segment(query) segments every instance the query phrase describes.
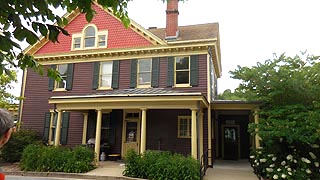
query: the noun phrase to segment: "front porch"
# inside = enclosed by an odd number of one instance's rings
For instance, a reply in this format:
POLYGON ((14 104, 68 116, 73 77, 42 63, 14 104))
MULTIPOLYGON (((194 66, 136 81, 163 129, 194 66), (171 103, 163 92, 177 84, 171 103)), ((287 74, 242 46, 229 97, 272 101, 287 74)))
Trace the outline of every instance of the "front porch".
POLYGON ((109 151, 108 154, 120 154, 123 159, 128 149, 133 149, 139 153, 144 153, 147 149, 154 150, 162 150, 175 152, 191 156, 198 160, 202 155, 206 146, 207 149, 207 138, 204 137, 204 129, 207 129, 207 117, 204 121, 204 111, 206 116, 209 105, 204 96, 199 93, 176 93, 169 92, 157 94, 123 94, 72 96, 51 97, 48 104, 54 104, 57 115, 57 121, 54 146, 59 146, 61 120, 62 112, 66 111, 71 112, 83 113, 83 127, 82 144, 86 144, 90 138, 94 138, 94 150, 96 154, 96 159, 98 162, 101 151, 109 151), (179 120, 180 116, 182 120, 179 120))

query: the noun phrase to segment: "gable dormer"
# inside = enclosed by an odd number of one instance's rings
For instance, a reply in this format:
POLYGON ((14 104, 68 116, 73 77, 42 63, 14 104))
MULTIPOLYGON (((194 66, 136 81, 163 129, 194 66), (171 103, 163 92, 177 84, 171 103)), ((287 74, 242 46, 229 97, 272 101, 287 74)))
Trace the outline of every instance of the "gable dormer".
POLYGON ((66 36, 62 34, 59 34, 58 39, 59 43, 53 43, 43 38, 36 44, 27 48, 25 52, 36 55, 53 54, 59 54, 77 50, 100 49, 119 49, 139 47, 146 47, 158 44, 162 44, 162 40, 157 37, 133 21, 131 19, 131 23, 127 29, 121 21, 112 14, 109 9, 104 9, 95 3, 93 7, 96 12, 96 14, 90 23, 87 22, 85 15, 76 11, 71 13, 72 17, 64 28, 71 36, 66 36))

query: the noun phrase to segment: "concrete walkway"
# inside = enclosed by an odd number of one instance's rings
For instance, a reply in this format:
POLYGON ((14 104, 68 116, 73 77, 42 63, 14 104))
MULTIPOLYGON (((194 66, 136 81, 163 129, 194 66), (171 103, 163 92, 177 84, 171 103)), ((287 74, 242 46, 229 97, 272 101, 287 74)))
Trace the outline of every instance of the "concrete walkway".
POLYGON ((125 164, 121 162, 111 161, 102 161, 104 162, 99 162, 99 164, 98 168, 95 169, 84 174, 84 175, 101 176, 119 177, 124 177, 122 174, 125 168, 125 164))
POLYGON ((249 160, 231 161, 226 161, 216 160, 215 164, 212 168, 208 168, 204 180, 258 180, 257 176, 254 174, 252 169, 248 161, 249 160))

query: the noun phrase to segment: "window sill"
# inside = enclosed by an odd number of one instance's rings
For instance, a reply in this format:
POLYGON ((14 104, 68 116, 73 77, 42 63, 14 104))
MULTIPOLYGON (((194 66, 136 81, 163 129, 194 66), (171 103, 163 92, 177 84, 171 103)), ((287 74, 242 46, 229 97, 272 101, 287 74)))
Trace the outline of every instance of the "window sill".
POLYGON ((176 84, 172 87, 176 88, 187 87, 189 87, 187 88, 192 87, 190 84, 176 84))
POLYGON ((52 91, 54 92, 61 92, 68 91, 64 88, 57 88, 52 91))
POLYGON ((113 90, 113 88, 109 87, 100 87, 96 90, 113 90))
POLYGON ((136 88, 140 89, 145 88, 152 88, 151 85, 138 85, 136 88))

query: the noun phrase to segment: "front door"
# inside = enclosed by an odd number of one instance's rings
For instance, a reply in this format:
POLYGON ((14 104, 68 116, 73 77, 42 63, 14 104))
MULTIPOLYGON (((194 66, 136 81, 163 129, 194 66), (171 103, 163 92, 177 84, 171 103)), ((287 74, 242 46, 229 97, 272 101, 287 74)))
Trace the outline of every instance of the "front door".
POLYGON ((237 125, 222 125, 222 158, 226 160, 238 160, 240 156, 240 143, 239 126, 237 125))
POLYGON ((122 157, 125 157, 126 154, 129 149, 133 149, 135 152, 139 153, 140 133, 140 112, 138 111, 124 111, 123 127, 122 140, 122 157))

